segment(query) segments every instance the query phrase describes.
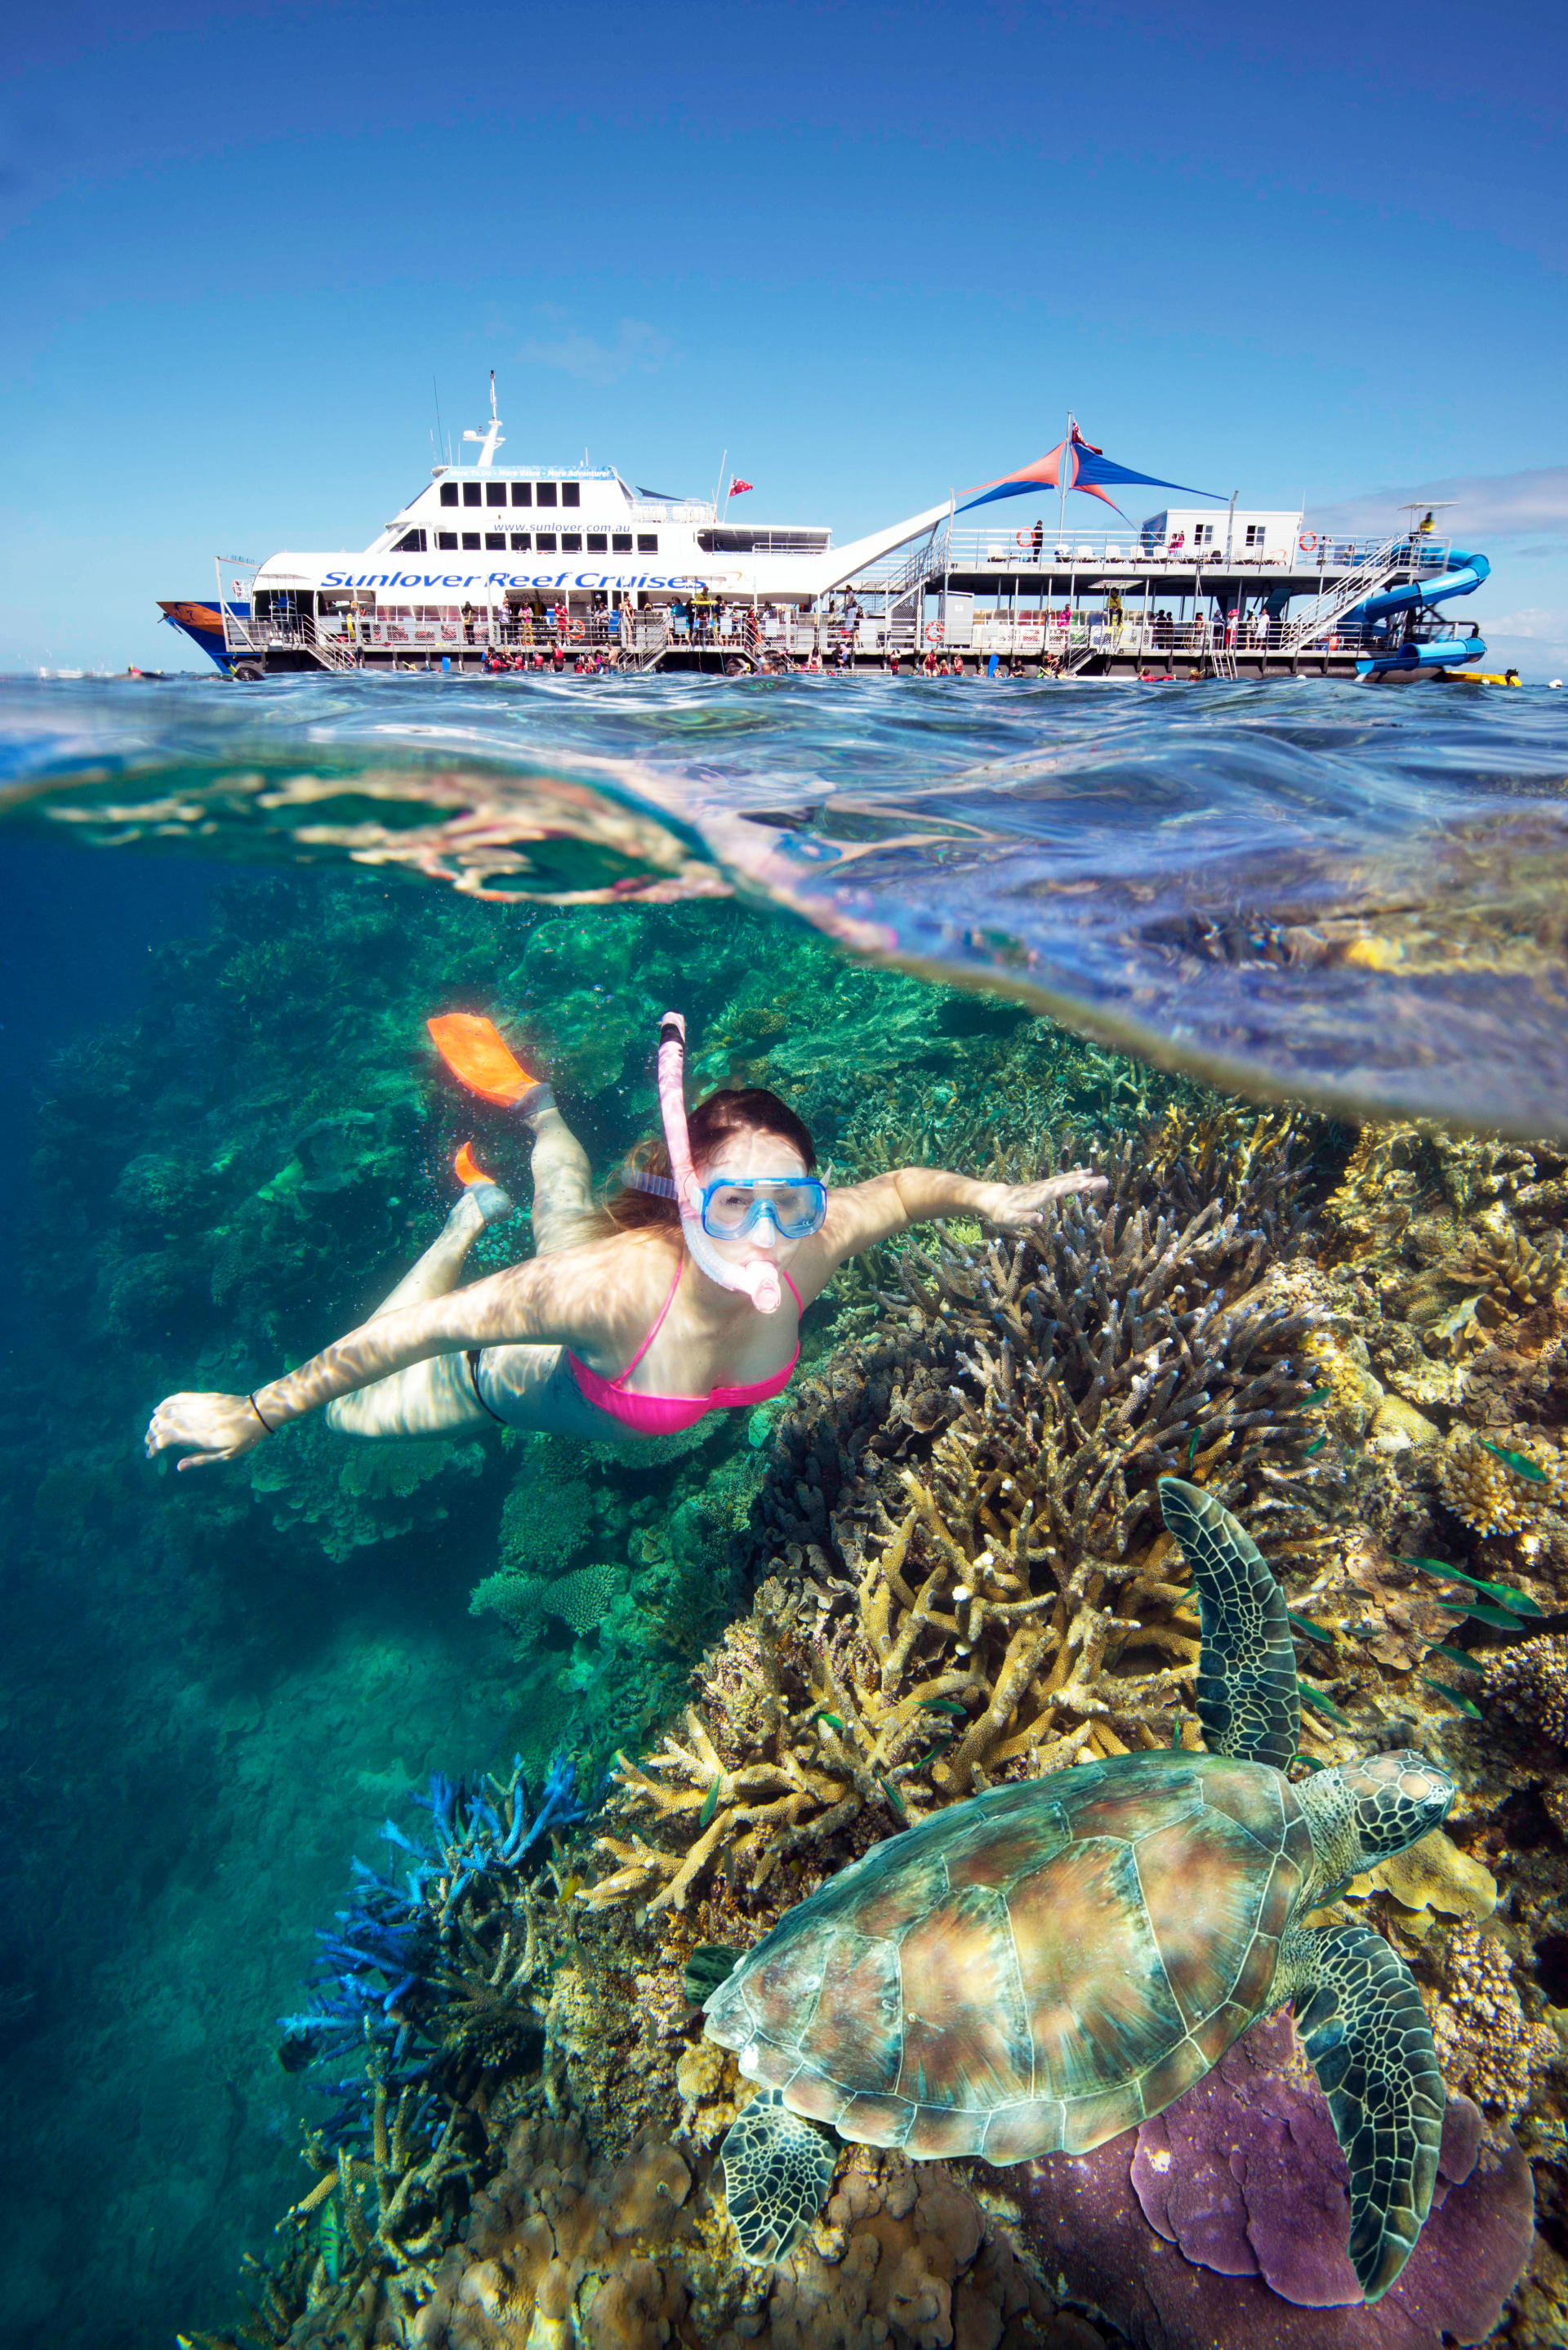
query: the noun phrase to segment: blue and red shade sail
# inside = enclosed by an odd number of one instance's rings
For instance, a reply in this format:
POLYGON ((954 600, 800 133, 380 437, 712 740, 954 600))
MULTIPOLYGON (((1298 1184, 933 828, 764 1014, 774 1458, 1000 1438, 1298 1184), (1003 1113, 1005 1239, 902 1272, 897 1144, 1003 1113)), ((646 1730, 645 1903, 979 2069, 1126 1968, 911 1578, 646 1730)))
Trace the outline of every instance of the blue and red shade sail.
POLYGON ((1123 513, 1105 485, 1137 485, 1158 487, 1223 503, 1220 494, 1199 491, 1129 469, 1106 457, 1103 452, 1083 439, 1075 422, 1068 437, 1042 457, 992 484, 982 485, 957 509, 963 512, 999 500, 1023 495, 1045 488, 1074 490, 1100 499, 1118 514, 1123 513))

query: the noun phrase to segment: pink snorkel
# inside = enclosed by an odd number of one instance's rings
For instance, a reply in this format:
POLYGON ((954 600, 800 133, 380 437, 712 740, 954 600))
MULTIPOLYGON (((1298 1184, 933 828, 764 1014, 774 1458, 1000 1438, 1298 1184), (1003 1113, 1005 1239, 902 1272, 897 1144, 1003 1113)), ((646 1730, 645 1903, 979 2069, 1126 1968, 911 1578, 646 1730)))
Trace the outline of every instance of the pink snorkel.
POLYGON ((661 1019, 658 1056, 658 1088, 665 1139, 685 1243, 692 1260, 708 1278, 725 1288, 748 1295, 756 1309, 768 1315, 777 1310, 783 1297, 778 1268, 766 1259, 755 1258, 738 1267, 726 1263, 712 1246, 701 1222, 702 1187, 697 1179, 691 1157, 683 1092, 685 1024, 680 1014, 668 1011, 661 1019))

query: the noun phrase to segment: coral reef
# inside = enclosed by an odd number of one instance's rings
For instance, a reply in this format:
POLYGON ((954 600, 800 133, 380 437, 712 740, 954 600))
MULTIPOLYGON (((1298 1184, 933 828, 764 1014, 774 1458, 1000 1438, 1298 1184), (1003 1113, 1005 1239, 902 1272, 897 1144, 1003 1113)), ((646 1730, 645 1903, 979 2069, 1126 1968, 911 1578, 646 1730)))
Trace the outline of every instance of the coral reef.
POLYGON ((1011 2181, 1029 2241, 1047 2266, 1138 2345, 1164 2350, 1439 2350, 1446 2338, 1474 2344, 1489 2336, 1530 2252, 1533 2215, 1529 2166, 1516 2147, 1484 2149, 1480 2114, 1462 2096, 1449 2102, 1432 2212, 1406 2269, 1382 2302, 1365 2306, 1346 2254, 1349 2228, 1345 2165, 1323 2097, 1306 2066, 1287 2013, 1255 2023, 1205 2079, 1158 2116, 1081 2158, 1052 2157, 1021 2167, 1011 2181))
POLYGON ((1451 1931, 1443 1954, 1437 1997, 1430 2004, 1433 2033, 1446 2078, 1475 2098, 1484 2109, 1511 2121, 1526 2110, 1536 2095, 1535 2074, 1559 2061, 1563 2050, 1557 2034, 1549 2026, 1526 2020, 1514 1981, 1512 1962, 1501 1937, 1468 1922, 1451 1931))
POLYGON ((1540 1635, 1494 1653, 1486 1662, 1484 1676, 1485 1694, 1531 1733, 1568 1748, 1568 1635, 1540 1635))
POLYGON ((1282 1564, 1311 1557, 1322 1536, 1291 1492, 1312 1435, 1297 1354, 1309 1320, 1274 1285, 1264 1254, 1289 1247, 1303 1151, 1293 1123, 1281 1120, 1240 1166, 1217 1136, 1190 1135, 1174 1116, 1147 1153, 1126 1143, 1109 1159, 1104 1201, 1069 1200, 1039 1237, 983 1246, 940 1237, 929 1251, 906 1253, 889 1327, 808 1383, 780 1422, 759 1514, 773 1560, 746 1628, 732 1633, 699 1677, 702 1703, 644 1764, 618 1761, 614 1832, 598 1839, 610 1868, 584 1897, 595 1908, 631 1898, 680 1909, 720 1857, 732 1884, 761 1897, 782 1865, 841 1852, 1003 1778, 1037 1774, 1085 1756, 1169 1744, 1199 1652, 1184 1570, 1158 1517, 1156 1479, 1174 1470, 1204 1476, 1232 1503, 1255 1501, 1282 1564))

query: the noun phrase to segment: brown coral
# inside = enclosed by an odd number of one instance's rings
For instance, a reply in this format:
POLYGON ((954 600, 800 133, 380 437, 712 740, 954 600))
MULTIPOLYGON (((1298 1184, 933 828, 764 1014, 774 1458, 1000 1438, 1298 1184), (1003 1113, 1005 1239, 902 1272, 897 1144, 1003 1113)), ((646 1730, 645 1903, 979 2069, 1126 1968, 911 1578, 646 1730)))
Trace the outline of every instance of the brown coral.
POLYGON ((1532 1461, 1535 1476, 1516 1469, 1480 1440, 1466 1432, 1454 1435, 1444 1448, 1438 1469, 1438 1483, 1444 1501, 1467 1526, 1482 1536, 1522 1533, 1534 1524, 1559 1482, 1558 1458, 1512 1447, 1520 1459, 1532 1461))
POLYGON ((618 2163, 597 2157, 576 2124, 531 2116, 513 2131, 503 2172, 475 2200, 466 2242, 445 2253, 409 2339, 425 2350, 564 2350, 579 2342, 605 2350, 657 2350, 675 2340, 735 2350, 742 2340, 766 2350, 857 2350, 877 2342, 922 2350, 1049 2343, 1055 2304, 1002 2233, 990 2229, 973 2194, 943 2165, 909 2166, 899 2154, 856 2148, 809 2241, 774 2271, 746 2271, 722 2217, 680 2150, 656 2137, 643 2137, 618 2163))
POLYGON ((1560 2052, 1557 2035, 1547 2026, 1527 2022, 1513 1983, 1511 1960, 1500 1937, 1480 1926, 1465 1923, 1450 1933, 1443 1958, 1438 1992, 1431 2006, 1431 2023, 1439 2062, 1449 2087, 1460 2087, 1485 2108, 1509 2121, 1530 2106, 1534 2094, 1532 2075, 1553 2062, 1560 2052))
POLYGON ((1543 1635, 1496 1650, 1485 1665, 1485 1693, 1530 1731, 1568 1747, 1568 1635, 1543 1635))

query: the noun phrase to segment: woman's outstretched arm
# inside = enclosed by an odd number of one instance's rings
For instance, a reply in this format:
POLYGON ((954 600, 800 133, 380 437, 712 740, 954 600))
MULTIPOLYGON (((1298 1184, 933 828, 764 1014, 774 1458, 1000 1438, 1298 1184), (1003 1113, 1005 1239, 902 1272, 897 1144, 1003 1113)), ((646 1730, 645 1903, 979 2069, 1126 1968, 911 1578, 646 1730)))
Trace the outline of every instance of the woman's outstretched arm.
POLYGON ((1071 1194, 1104 1191, 1107 1179, 1084 1170, 1071 1170, 1031 1183, 1012 1184, 971 1178, 948 1170, 916 1167, 891 1170, 860 1184, 830 1191, 827 1215, 818 1244, 826 1259, 823 1281, 846 1259, 924 1221, 959 1215, 973 1216, 1005 1229, 1024 1232, 1040 1222, 1050 1201, 1071 1194))
POLYGON ((149 1457, 167 1449, 192 1448, 177 1465, 181 1470, 241 1456, 277 1428, 352 1391, 433 1357, 498 1343, 581 1343, 577 1326, 592 1289, 580 1269, 566 1272, 563 1259, 534 1259, 436 1298, 386 1312, 336 1342, 295 1370, 245 1396, 185 1391, 164 1399, 152 1416, 145 1439, 149 1457))

